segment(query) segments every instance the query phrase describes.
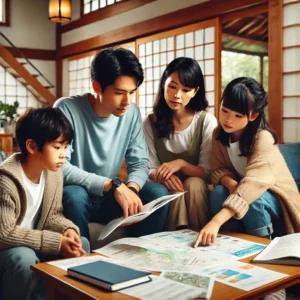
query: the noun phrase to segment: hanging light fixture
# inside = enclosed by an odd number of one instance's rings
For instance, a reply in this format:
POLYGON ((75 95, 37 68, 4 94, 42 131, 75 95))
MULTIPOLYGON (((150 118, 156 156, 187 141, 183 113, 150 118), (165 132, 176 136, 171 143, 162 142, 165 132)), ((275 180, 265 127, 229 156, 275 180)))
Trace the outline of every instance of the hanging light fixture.
POLYGON ((49 0, 49 20, 54 22, 61 23, 69 22, 71 19, 71 0, 49 0))

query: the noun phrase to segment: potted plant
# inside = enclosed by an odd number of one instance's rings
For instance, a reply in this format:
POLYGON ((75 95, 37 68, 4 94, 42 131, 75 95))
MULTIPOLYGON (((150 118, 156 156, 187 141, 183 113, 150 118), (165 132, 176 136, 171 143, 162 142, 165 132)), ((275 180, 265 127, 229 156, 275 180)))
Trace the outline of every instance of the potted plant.
POLYGON ((15 129, 16 119, 17 121, 18 115, 17 110, 19 106, 19 102, 17 101, 16 101, 12 104, 2 103, 4 102, 0 101, 0 117, 1 127, 4 127, 6 133, 14 133, 15 129))

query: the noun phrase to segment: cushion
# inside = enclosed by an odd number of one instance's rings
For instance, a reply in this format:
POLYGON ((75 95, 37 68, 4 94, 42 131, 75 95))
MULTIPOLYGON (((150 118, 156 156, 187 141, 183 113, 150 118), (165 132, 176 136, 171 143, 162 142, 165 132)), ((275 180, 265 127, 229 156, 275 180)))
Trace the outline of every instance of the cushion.
POLYGON ((300 143, 296 143, 298 144, 281 144, 280 143, 279 148, 283 156, 292 175, 297 185, 299 190, 300 190, 300 143))

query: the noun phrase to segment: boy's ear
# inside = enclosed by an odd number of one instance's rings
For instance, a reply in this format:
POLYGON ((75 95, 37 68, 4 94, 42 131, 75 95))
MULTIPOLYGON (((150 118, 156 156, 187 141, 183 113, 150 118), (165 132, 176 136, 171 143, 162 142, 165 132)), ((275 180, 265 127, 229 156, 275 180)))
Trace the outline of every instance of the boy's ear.
POLYGON ((102 90, 100 85, 96 80, 92 80, 92 85, 93 89, 96 94, 101 94, 102 92, 102 90))
POLYGON ((249 119, 250 122, 254 121, 259 115, 259 113, 257 112, 252 114, 251 115, 249 119))
POLYGON ((31 139, 28 139, 26 142, 26 148, 28 152, 29 153, 33 155, 34 154, 38 152, 38 147, 35 141, 31 139))

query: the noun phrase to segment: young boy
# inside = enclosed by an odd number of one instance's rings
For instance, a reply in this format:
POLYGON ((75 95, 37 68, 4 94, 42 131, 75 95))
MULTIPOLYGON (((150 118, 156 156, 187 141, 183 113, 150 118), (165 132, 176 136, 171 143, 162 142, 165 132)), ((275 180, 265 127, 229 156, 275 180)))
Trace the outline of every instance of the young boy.
POLYGON ((64 217, 62 213, 62 198, 63 178, 60 170, 65 158, 65 149, 73 137, 73 130, 69 122, 59 109, 49 108, 29 109, 18 121, 16 128, 16 140, 22 152, 11 156, 0 165, 0 299, 29 299, 32 290, 34 273, 30 270, 30 265, 45 259, 45 255, 59 255, 63 257, 75 257, 85 255, 89 250, 89 244, 86 239, 80 240, 78 227, 64 217))

